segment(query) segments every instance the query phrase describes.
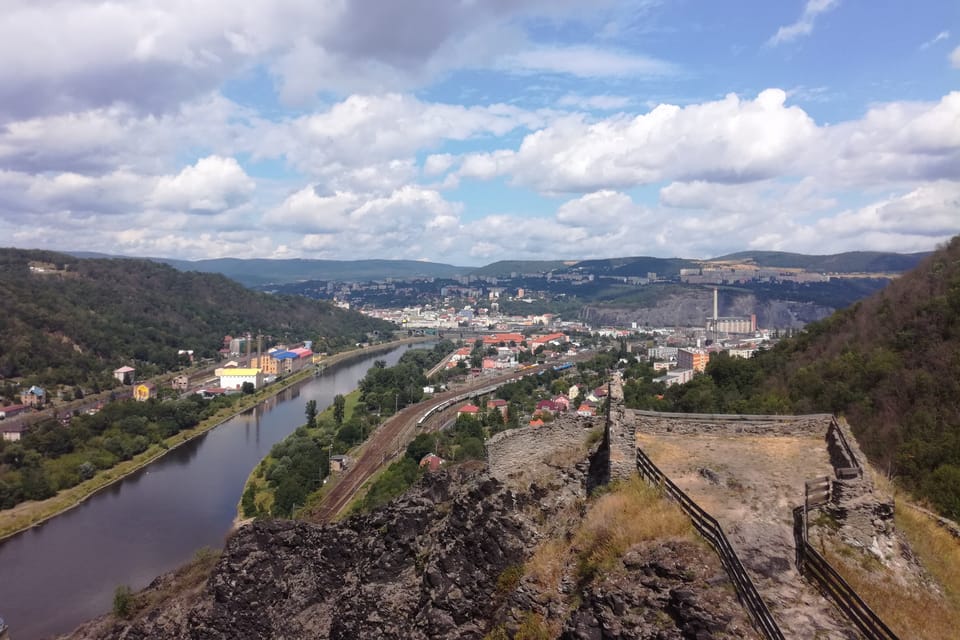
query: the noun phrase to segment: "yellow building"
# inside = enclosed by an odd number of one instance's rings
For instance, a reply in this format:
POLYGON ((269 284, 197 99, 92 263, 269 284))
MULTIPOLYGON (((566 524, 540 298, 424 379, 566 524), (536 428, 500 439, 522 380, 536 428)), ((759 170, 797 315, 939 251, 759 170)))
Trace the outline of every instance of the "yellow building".
POLYGON ((677 361, 678 369, 691 369, 697 372, 704 372, 709 359, 709 354, 705 351, 701 349, 684 349, 680 348, 677 353, 677 361))
POLYGON ((253 356, 250 360, 250 368, 259 368, 264 375, 277 375, 279 372, 279 361, 269 355, 271 354, 263 354, 261 357, 253 356))
POLYGON ((156 396, 156 388, 154 384, 147 382, 140 383, 135 386, 133 392, 133 399, 142 402, 156 396))
POLYGON ((260 369, 256 368, 231 368, 222 370, 220 377, 220 387, 224 389, 236 390, 242 388, 243 383, 250 382, 257 389, 263 387, 263 375, 260 369))

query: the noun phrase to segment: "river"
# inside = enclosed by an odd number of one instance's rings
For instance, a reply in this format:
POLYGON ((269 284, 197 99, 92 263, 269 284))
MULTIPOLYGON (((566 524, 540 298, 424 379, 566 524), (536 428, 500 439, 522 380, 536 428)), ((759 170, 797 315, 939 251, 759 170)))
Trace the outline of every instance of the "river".
POLYGON ((0 616, 6 619, 12 640, 30 640, 70 631, 80 623, 111 610, 115 587, 126 584, 135 590, 145 587, 153 578, 188 562, 201 547, 221 548, 230 529, 246 477, 271 448, 305 421, 305 402, 315 400, 320 411, 329 405, 335 395, 351 392, 376 359, 394 365, 408 348, 430 346, 421 344, 400 346, 390 351, 332 367, 321 376, 307 380, 177 448, 159 460, 99 492, 74 509, 0 543, 0 616))

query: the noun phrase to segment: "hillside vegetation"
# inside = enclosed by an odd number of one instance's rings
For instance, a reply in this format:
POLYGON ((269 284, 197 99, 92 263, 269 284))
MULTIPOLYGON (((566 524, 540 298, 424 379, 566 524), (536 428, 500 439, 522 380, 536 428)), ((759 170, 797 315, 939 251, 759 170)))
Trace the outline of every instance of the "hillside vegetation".
POLYGON ((803 413, 823 411, 842 413, 848 418, 864 451, 879 468, 953 518, 960 517, 960 236, 911 271, 878 293, 806 328, 804 332, 747 361, 714 356, 704 375, 685 385, 664 390, 644 377, 633 380, 626 391, 631 406, 696 412, 803 413))
POLYGON ((390 331, 392 325, 320 302, 299 297, 273 296, 252 291, 221 275, 178 271, 172 267, 145 260, 117 259, 80 259, 59 253, 0 248, 0 298, 5 306, 0 314, 0 378, 26 378, 30 383, 99 386, 111 385, 110 370, 133 361, 145 373, 174 368, 178 363, 178 349, 194 350, 198 357, 215 356, 225 334, 238 335, 249 331, 267 334, 275 340, 313 339, 319 351, 362 340, 368 330, 390 331))

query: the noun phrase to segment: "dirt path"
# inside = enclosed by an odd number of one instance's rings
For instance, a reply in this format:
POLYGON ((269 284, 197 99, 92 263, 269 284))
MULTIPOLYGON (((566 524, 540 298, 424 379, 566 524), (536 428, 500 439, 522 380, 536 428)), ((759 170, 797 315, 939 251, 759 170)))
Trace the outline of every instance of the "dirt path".
POLYGON ((828 422, 813 420, 794 424, 721 422, 714 423, 676 418, 655 418, 637 416, 637 443, 662 470, 695 501, 718 520, 785 635, 791 638, 855 638, 859 636, 837 610, 800 576, 795 567, 792 509, 802 502, 804 481, 818 476, 833 475, 824 439, 828 422))

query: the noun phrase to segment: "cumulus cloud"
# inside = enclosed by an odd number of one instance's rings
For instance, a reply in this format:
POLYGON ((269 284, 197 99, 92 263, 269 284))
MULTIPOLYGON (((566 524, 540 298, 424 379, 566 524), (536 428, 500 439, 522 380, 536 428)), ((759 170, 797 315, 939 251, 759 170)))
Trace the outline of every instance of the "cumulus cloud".
POLYGON ((815 123, 801 108, 785 106, 785 92, 772 88, 761 93, 755 100, 745 102, 732 93, 722 100, 683 107, 660 105, 648 113, 634 117, 619 115, 593 123, 577 115, 562 119, 527 136, 517 151, 475 154, 465 159, 460 173, 465 176, 482 177, 511 173, 513 181, 548 193, 620 188, 672 179, 705 179, 722 182, 741 182, 761 179, 787 172, 796 161, 796 156, 818 133, 815 123))
POLYGON ((803 13, 797 21, 789 25, 781 26, 775 34, 769 39, 768 44, 776 45, 792 41, 802 36, 806 36, 811 34, 816 20, 819 15, 833 9, 839 5, 839 0, 807 0, 803 13))
POLYGON ((449 234, 458 228, 461 205, 447 201, 437 191, 411 185, 404 186, 384 196, 351 192, 319 193, 316 185, 308 185, 290 196, 264 216, 264 222, 272 226, 280 226, 306 236, 300 245, 305 251, 344 258, 359 248, 368 256, 412 257, 422 255, 427 250, 437 251, 451 241, 449 234))
POLYGON ((161 176, 147 202, 160 209, 185 209, 197 212, 215 212, 235 206, 248 197, 255 188, 255 184, 240 166, 234 158, 225 158, 218 156, 210 156, 199 160, 194 165, 185 167, 177 176, 161 176))
POLYGON ((960 46, 956 47, 950 55, 950 61, 952 66, 957 69, 960 69, 960 46))
POLYGON ((56 3, 55 9, 31 0, 9 0, 0 18, 0 118, 21 119, 27 116, 99 108, 124 103, 140 111, 159 113, 176 108, 181 102, 209 92, 240 70, 260 65, 269 68, 285 99, 301 103, 326 90, 341 93, 409 89, 464 63, 486 65, 507 48, 526 47, 525 35, 512 22, 527 15, 556 15, 571 10, 577 3, 530 0, 519 2, 437 2, 429 0, 387 4, 373 0, 246 0, 242 6, 222 0, 207 0, 199 10, 194 3, 133 0, 121 3, 87 2, 56 3))

